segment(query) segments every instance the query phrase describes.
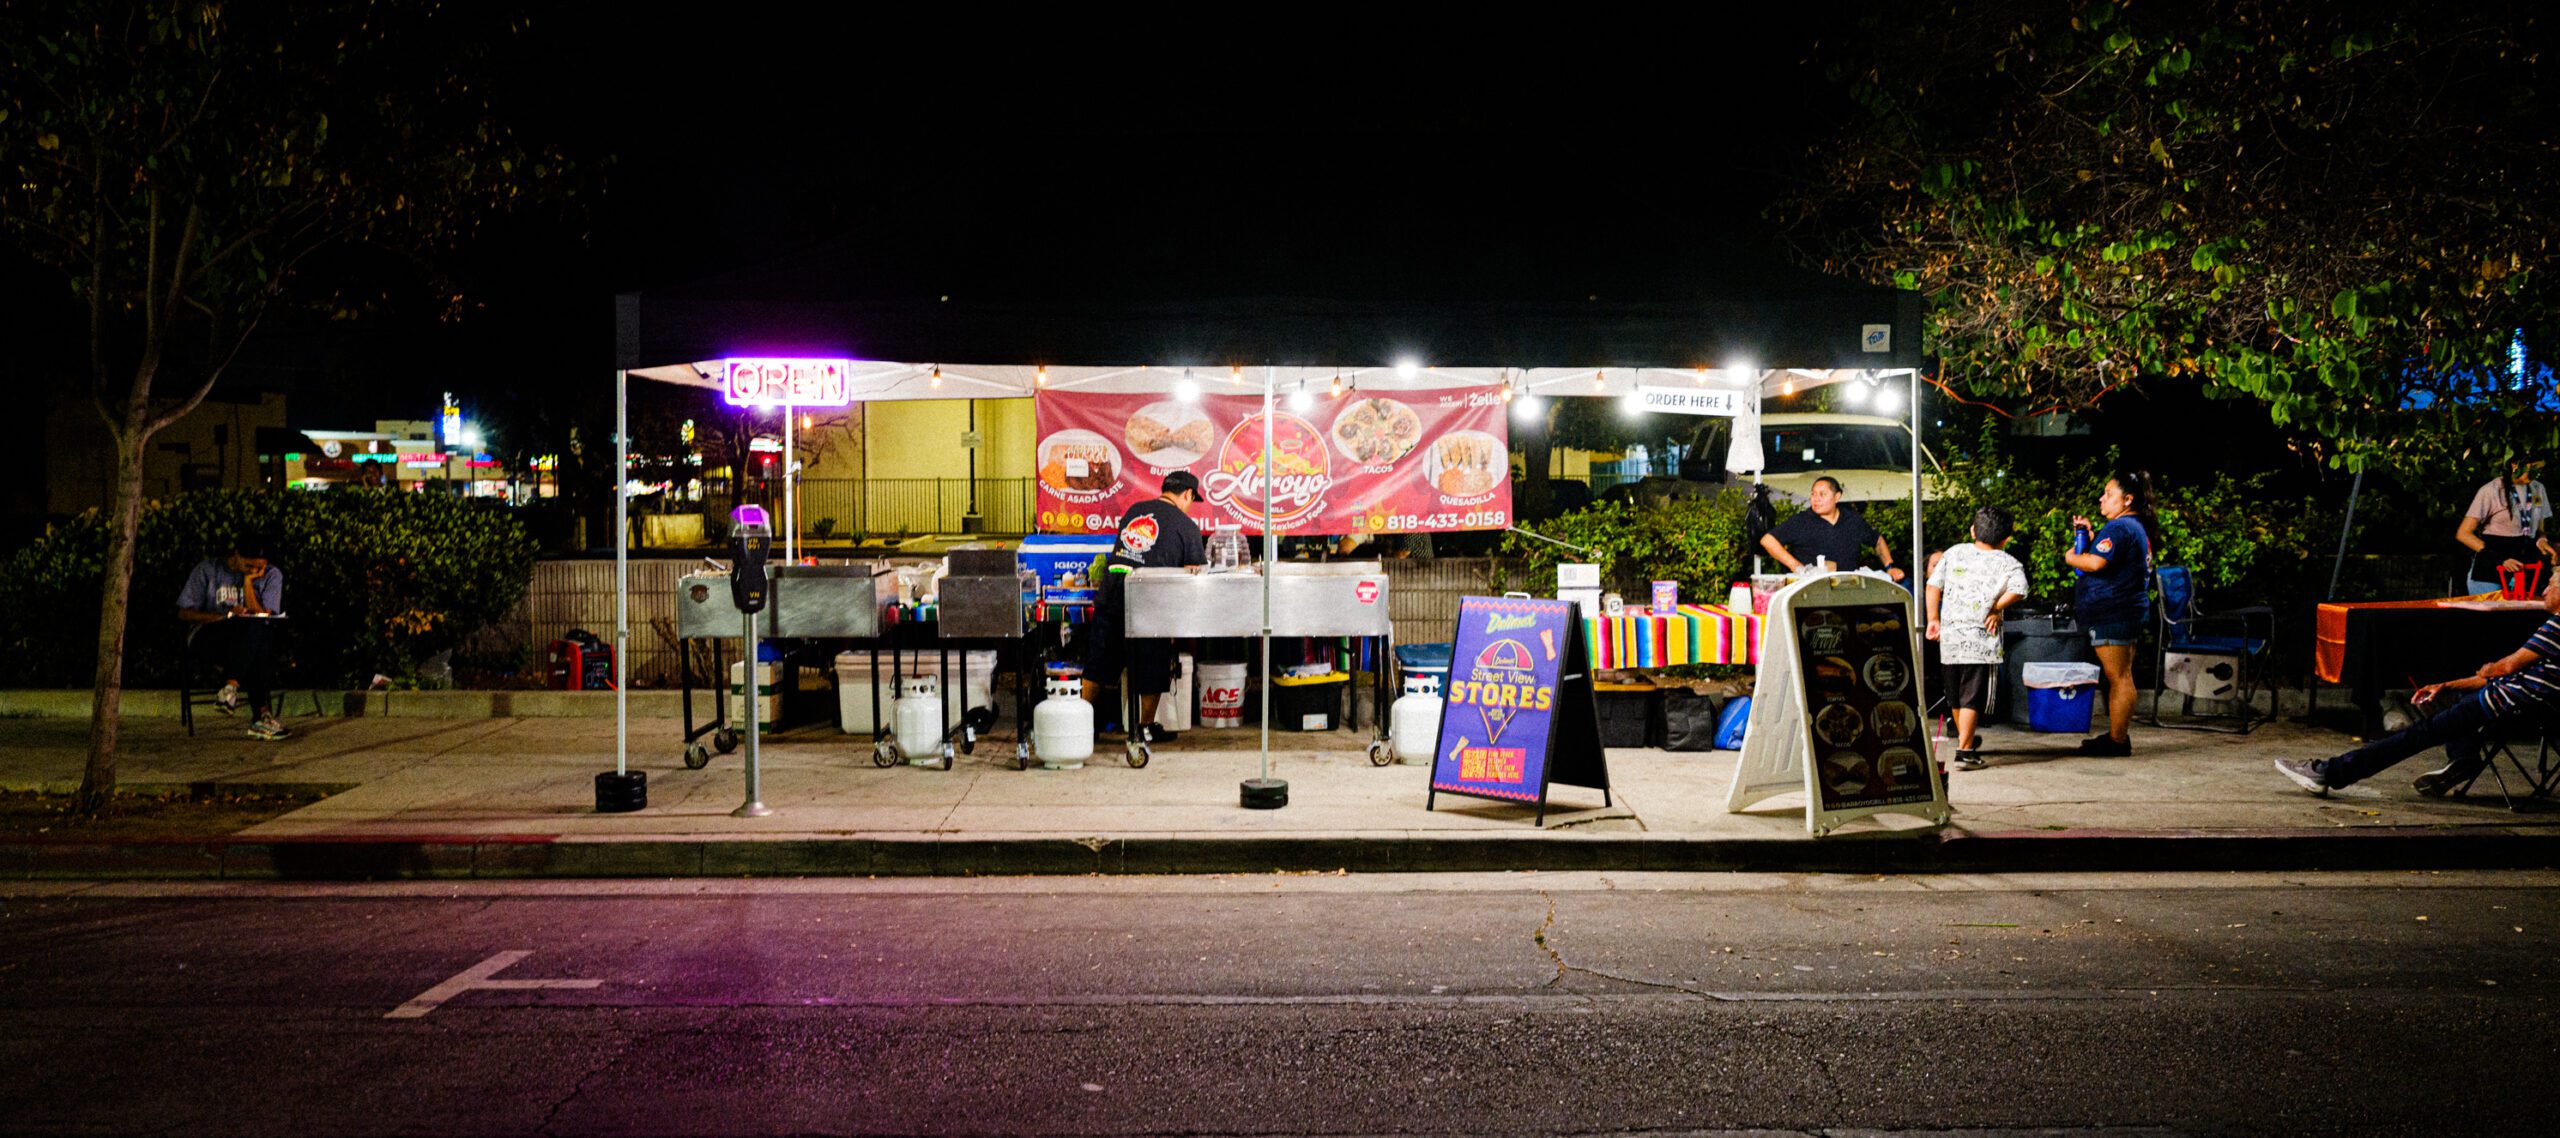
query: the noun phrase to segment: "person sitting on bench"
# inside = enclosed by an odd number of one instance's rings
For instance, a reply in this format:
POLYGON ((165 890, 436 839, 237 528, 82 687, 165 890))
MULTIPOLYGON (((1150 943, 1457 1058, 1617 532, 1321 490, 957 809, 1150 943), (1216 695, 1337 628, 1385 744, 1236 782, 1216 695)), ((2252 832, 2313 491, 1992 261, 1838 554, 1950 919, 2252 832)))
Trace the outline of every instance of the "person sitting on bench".
POLYGON ((179 619, 196 626, 190 634, 191 649, 221 667, 224 680, 214 700, 226 715, 235 711, 245 699, 254 716, 246 734, 259 740, 281 740, 289 734, 274 714, 271 703, 275 620, 283 615, 284 592, 283 571, 269 561, 267 546, 260 539, 246 538, 235 542, 228 556, 203 559, 191 572, 177 601, 179 619))
POLYGON ((2439 797, 2474 780, 2486 765, 2485 736, 2497 726, 2546 722, 2560 713, 2560 579, 2545 587, 2541 599, 2546 612, 2553 614, 2514 652, 2482 666, 2473 676, 2422 687, 2412 695, 2412 704, 2424 710, 2444 692, 2468 692, 2461 699, 2397 733, 2327 760, 2278 759, 2277 770, 2300 786, 2317 795, 2357 782, 2409 757, 2439 745, 2445 747, 2448 763, 2415 779, 2415 789, 2423 796, 2439 797))

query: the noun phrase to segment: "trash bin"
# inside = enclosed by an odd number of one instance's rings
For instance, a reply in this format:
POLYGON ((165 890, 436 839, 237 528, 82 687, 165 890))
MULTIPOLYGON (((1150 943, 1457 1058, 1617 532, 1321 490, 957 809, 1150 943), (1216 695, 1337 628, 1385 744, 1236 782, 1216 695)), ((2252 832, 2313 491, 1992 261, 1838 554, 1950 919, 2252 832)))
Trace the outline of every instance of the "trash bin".
POLYGON ((2017 615, 2003 621, 2003 664, 1994 695, 1994 712, 2013 726, 2029 726, 2030 704, 2024 693, 2024 669, 2028 664, 2065 662, 2095 665, 2086 629, 2067 616, 2017 615))
POLYGON ((2089 731, 2102 671, 2097 665, 2072 662, 2038 662, 2022 666, 2022 679, 2029 729, 2042 732, 2085 734, 2089 731))

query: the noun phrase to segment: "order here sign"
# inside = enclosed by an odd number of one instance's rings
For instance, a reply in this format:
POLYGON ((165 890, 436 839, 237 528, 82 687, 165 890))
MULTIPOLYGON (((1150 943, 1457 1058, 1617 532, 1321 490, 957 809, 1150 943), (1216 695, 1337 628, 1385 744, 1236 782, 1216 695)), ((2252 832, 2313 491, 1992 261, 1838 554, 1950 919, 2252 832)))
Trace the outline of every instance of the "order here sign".
POLYGON ((1710 416, 1737 417, 1744 411, 1744 392, 1736 389, 1689 388, 1641 386, 1637 389, 1636 397, 1641 410, 1710 416))

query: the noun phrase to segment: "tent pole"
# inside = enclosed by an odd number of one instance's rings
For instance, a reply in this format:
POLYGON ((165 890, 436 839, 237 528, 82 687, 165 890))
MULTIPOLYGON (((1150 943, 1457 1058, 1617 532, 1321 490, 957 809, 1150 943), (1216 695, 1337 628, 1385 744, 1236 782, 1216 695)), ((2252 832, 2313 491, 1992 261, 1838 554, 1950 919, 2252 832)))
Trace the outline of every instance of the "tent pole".
POLYGON ((2341 530, 2337 552, 2333 561, 2333 572, 2323 601, 2335 599, 2343 567, 2343 559, 2347 550, 2365 469, 2359 465, 2354 478, 2341 530))
POLYGON ((628 774, 628 660, 629 620, 628 575, 629 555, 628 403, 627 370, 618 369, 616 383, 615 469, 616 477, 616 570, 614 655, 616 727, 616 775, 628 774))
POLYGON ((1270 778, 1270 728, 1272 717, 1272 576, 1276 569, 1276 552, 1279 536, 1274 530, 1272 509, 1275 418, 1273 379, 1274 369, 1266 364, 1263 412, 1264 428, 1262 501, 1265 566, 1262 583, 1261 655, 1262 659, 1261 694, 1261 778, 1267 783, 1270 778))
MULTIPOLYGON (((1927 549, 1925 543, 1921 429, 1923 422, 1923 387, 1916 370, 1909 372, 1911 428, 1911 475, 1912 481, 1911 532, 1912 540, 1904 558, 1907 565, 1905 587, 1915 600, 1915 616, 1925 620, 1925 600, 1927 549)), ((1925 664, 1925 647, 1919 645, 1919 628, 1915 628, 1914 692, 1921 718, 1921 727, 1926 730, 1930 705, 1928 676, 1925 664)), ((1936 778, 1938 757, 1932 744, 1930 758, 1932 777, 1936 778)))
POLYGON ((796 509, 796 452, 795 447, 796 407, 786 402, 783 408, 784 479, 781 509, 785 527, 784 564, 797 564, 796 543, 798 531, 796 509))

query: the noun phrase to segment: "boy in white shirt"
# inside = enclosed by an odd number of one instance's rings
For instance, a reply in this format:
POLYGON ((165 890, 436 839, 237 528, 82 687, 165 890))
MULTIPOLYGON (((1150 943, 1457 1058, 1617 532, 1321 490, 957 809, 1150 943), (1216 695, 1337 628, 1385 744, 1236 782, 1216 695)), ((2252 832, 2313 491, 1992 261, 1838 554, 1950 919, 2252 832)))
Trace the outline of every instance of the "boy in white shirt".
POLYGON ((1926 583, 1927 637, 1939 642, 1946 687, 1955 717, 1958 744, 1953 766, 1961 770, 1984 769, 1976 729, 1980 714, 1988 709, 1996 675, 2003 656, 2001 626, 2003 609, 2023 599, 2028 586, 2022 565, 2002 549, 2014 530, 2011 517, 1999 507, 1984 507, 1976 513, 1971 528, 1972 542, 1947 549, 1932 565, 1926 583))

